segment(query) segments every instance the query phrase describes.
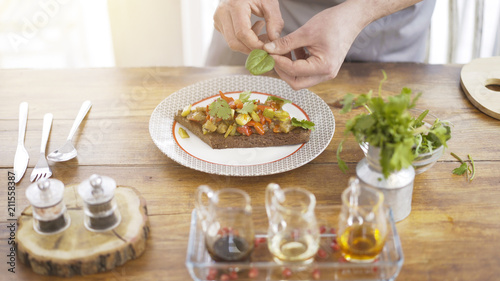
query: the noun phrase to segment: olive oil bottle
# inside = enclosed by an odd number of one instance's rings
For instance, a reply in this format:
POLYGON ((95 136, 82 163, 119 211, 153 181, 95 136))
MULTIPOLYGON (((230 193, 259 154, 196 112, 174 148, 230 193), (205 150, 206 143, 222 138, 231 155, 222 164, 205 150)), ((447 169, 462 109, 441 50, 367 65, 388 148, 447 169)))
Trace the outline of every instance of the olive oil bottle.
POLYGON ((380 254, 384 246, 386 237, 376 228, 374 228, 369 224, 360 224, 347 227, 343 233, 338 238, 338 243, 343 254, 346 260, 360 262, 371 262, 380 254))

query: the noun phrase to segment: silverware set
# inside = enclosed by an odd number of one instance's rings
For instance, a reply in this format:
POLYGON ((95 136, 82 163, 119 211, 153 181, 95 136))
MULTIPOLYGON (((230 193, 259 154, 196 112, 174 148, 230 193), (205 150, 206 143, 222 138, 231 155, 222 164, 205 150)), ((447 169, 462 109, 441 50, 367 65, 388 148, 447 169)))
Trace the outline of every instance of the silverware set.
MULTIPOLYGON (((47 159, 54 162, 62 162, 72 159, 77 156, 77 151, 71 141, 77 129, 89 111, 92 105, 91 101, 85 101, 82 105, 74 122, 70 131, 70 133, 64 145, 50 153, 46 157, 46 148, 52 125, 53 116, 50 112, 45 114, 43 120, 42 134, 39 159, 31 174, 30 179, 31 182, 51 177, 52 175, 52 171, 47 160, 47 159)), ((29 160, 29 155, 25 147, 24 143, 26 128, 28 113, 28 102, 21 102, 19 109, 19 127, 18 142, 14 162, 15 183, 19 182, 23 176, 27 168, 29 160)))

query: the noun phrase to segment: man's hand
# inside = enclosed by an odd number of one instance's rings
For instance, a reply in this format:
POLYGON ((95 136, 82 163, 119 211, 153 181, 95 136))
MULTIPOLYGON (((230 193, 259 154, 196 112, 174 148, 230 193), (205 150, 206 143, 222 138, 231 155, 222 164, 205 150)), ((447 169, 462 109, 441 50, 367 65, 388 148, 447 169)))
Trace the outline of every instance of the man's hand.
POLYGON ((220 2, 214 15, 214 28, 221 33, 232 50, 241 52, 246 54, 250 53, 253 49, 262 49, 265 42, 275 40, 279 38, 284 25, 279 8, 278 0, 224 0, 220 2), (252 26, 250 17, 253 14, 264 19, 257 22, 252 26), (259 37, 259 34, 266 24, 266 35, 259 37))
POLYGON ((271 54, 275 61, 275 69, 281 78, 289 84, 292 88, 296 90, 309 87, 324 81, 335 78, 353 42, 365 25, 357 23, 354 19, 359 16, 354 14, 354 10, 350 9, 345 9, 343 5, 339 5, 323 11, 317 14, 301 27, 292 33, 286 36, 267 44, 262 48, 271 54), (290 52, 294 52, 295 60, 291 59, 290 52))
POLYGON ((351 46, 358 35, 368 24, 375 20, 414 4, 421 0, 375 0, 371 1, 359 0, 350 0, 331 8, 324 10, 313 17, 301 27, 288 35, 272 42, 265 44, 263 49, 272 55, 275 61, 275 69, 279 76, 295 90, 306 88, 336 77, 341 66, 351 46), (295 61, 289 56, 292 51, 295 55, 295 61))

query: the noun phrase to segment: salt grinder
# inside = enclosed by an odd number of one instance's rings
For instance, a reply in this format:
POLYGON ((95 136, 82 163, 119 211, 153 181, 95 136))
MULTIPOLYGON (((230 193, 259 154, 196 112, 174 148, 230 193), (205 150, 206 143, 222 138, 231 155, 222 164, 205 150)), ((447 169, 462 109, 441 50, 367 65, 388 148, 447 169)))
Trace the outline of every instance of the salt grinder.
POLYGON ((88 230, 96 232, 101 232, 113 229, 120 224, 121 218, 114 196, 114 191, 116 188, 116 183, 112 178, 93 174, 89 179, 81 183, 78 188, 78 192, 84 203, 84 225, 88 230))
POLYGON ((63 200, 64 189, 64 185, 61 181, 54 179, 44 179, 32 184, 26 189, 26 196, 32 206, 33 212, 33 223, 35 231, 41 234, 55 234, 63 231, 70 226, 70 218, 63 200))

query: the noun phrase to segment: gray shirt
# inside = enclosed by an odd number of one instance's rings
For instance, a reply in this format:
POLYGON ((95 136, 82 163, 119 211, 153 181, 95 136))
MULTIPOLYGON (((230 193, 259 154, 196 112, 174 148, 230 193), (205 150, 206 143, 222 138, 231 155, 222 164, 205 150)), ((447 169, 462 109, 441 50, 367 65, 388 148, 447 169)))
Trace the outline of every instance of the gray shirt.
MULTIPOLYGON (((377 20, 368 25, 357 37, 353 43, 346 57, 345 61, 390 61, 421 62, 425 60, 430 23, 436 0, 425 0, 421 2, 402 10, 377 20)), ((316 14, 325 9, 345 1, 342 0, 280 0, 280 9, 285 25, 281 36, 289 34, 304 24, 316 14)), ((234 52, 229 48, 222 35, 215 30, 207 55, 206 65, 210 66, 221 65, 243 65, 247 56, 238 52, 234 52)))

